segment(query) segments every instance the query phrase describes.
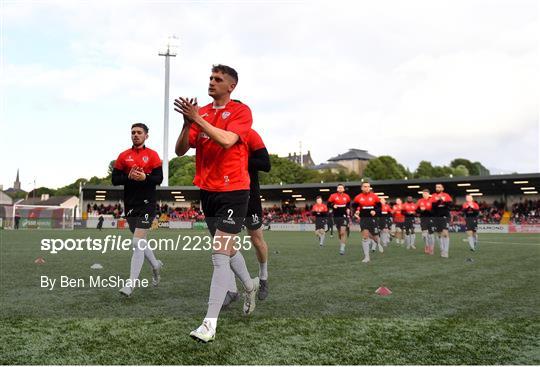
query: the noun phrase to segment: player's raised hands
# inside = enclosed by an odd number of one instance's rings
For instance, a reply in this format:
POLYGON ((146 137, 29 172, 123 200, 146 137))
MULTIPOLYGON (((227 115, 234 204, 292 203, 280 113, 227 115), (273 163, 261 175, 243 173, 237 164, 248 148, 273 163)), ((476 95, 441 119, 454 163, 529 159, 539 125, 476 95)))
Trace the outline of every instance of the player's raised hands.
POLYGON ((188 123, 192 123, 199 114, 198 111, 197 99, 194 98, 180 97, 174 100, 175 111, 181 113, 184 117, 184 121, 188 123))
POLYGON ((146 179, 146 175, 141 167, 135 166, 133 166, 130 171, 128 175, 128 178, 136 181, 143 181, 146 179))
POLYGON ((132 180, 134 179, 133 174, 136 170, 136 168, 138 167, 134 166, 130 169, 130 172, 128 174, 128 179, 132 179, 132 180))
POLYGON ((132 175, 134 180, 137 181, 143 181, 146 179, 146 175, 143 170, 134 170, 132 175))

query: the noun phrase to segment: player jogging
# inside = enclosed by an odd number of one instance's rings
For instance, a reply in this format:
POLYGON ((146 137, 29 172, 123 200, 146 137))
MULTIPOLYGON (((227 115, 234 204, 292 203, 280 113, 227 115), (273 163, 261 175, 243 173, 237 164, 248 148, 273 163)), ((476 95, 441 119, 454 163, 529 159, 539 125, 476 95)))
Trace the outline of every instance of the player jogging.
POLYGON ((405 217, 404 227, 405 233, 405 241, 407 249, 416 249, 415 244, 415 230, 414 226, 415 222, 417 206, 413 201, 412 196, 408 196, 406 203, 402 205, 403 210, 405 217))
POLYGON ((340 242, 340 247, 339 251, 340 255, 345 255, 345 250, 347 238, 347 228, 349 220, 349 212, 350 196, 344 192, 345 188, 343 184, 338 184, 337 188, 337 192, 332 194, 328 200, 328 207, 332 208, 333 214, 334 224, 335 224, 340 242))
POLYGON ((448 258, 449 254, 449 247, 450 243, 449 238, 450 210, 450 206, 452 202, 452 198, 448 194, 444 192, 444 186, 441 184, 436 184, 436 192, 431 196, 433 215, 433 222, 435 230, 438 234, 440 245, 441 257, 448 258))
POLYGON ((215 339, 217 320, 229 287, 230 268, 244 285, 245 293, 243 311, 245 315, 251 314, 255 308, 256 293, 259 287, 259 278, 251 278, 242 255, 237 246, 238 234, 241 230, 247 211, 250 186, 248 168, 248 149, 246 140, 252 125, 252 113, 247 105, 231 100, 230 96, 238 83, 238 74, 233 68, 223 65, 213 65, 207 92, 214 102, 199 109, 194 99, 180 98, 175 100, 175 110, 184 115, 184 124, 174 150, 179 157, 187 153, 190 147, 196 149, 196 172, 193 184, 199 187, 202 207, 209 230, 213 237, 213 252, 212 257, 213 269, 207 313, 201 325, 190 333, 191 337, 199 341, 208 342, 215 339))
POLYGON ((429 189, 424 189, 422 192, 422 198, 417 201, 417 211, 420 216, 420 224, 422 233, 422 237, 424 244, 424 254, 434 255, 434 247, 435 239, 433 233, 432 210, 432 202, 430 198, 430 193, 429 189))
POLYGON ((384 251, 379 241, 379 233, 377 219, 380 214, 381 205, 379 197, 375 194, 371 192, 371 187, 369 182, 363 182, 361 186, 362 192, 354 198, 353 209, 356 207, 355 216, 360 218, 360 228, 362 236, 362 246, 364 254, 364 258, 361 262, 366 263, 370 261, 370 253, 369 255, 370 243, 372 240, 376 243, 380 252, 384 251))
POLYGON ((319 240, 320 247, 324 247, 325 233, 325 226, 327 225, 328 211, 328 207, 322 201, 322 196, 317 196, 316 201, 311 210, 312 214, 315 218, 315 233, 319 240))
MULTIPOLYGON (((259 287, 258 298, 263 301, 268 295, 268 247, 263 235, 262 225, 263 215, 260 191, 259 176, 258 171, 270 172, 271 167, 269 154, 261 137, 255 130, 251 129, 246 139, 249 151, 248 170, 250 178, 250 193, 247 212, 244 224, 246 228, 251 241, 255 248, 256 255, 259 265, 259 287)), ((231 269, 230 274, 231 284, 224 301, 223 306, 228 306, 231 302, 236 301, 239 297, 234 273, 231 269)))
POLYGON ((396 242, 397 245, 404 244, 403 233, 405 218, 404 213, 403 215, 402 200, 399 198, 397 198, 395 203, 392 208, 392 212, 396 242))
POLYGON ((466 201, 462 207, 462 211, 465 216, 466 226, 466 231, 468 238, 469 246, 471 251, 475 251, 477 249, 478 241, 477 229, 478 225, 478 215, 480 209, 478 203, 474 201, 472 195, 466 195, 466 201))
MULTIPOLYGON (((131 128, 132 147, 120 153, 113 166, 112 179, 112 185, 124 185, 124 195, 125 215, 130 230, 133 234, 132 245, 133 250, 130 268, 130 276, 131 284, 136 284, 145 259, 151 264, 153 276, 152 281, 153 286, 158 286, 160 279, 160 270, 163 265, 161 261, 157 260, 152 250, 146 243, 147 233, 155 216, 156 208, 156 186, 161 184, 163 179, 162 162, 157 152, 145 146, 145 142, 148 138, 148 127, 142 123, 134 123, 131 128)), ((126 286, 119 290, 122 295, 130 297, 135 287, 126 286)))

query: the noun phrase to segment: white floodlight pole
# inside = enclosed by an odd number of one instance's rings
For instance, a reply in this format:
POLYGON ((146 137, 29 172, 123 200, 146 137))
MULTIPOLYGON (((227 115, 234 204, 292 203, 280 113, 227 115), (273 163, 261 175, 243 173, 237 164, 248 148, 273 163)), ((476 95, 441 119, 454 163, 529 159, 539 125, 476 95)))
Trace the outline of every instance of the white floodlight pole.
POLYGON ((169 172, 168 146, 169 134, 169 90, 170 68, 170 57, 175 57, 176 53, 171 50, 171 45, 168 41, 166 53, 159 53, 159 56, 165 56, 165 78, 164 113, 164 131, 163 154, 163 186, 168 186, 169 172))

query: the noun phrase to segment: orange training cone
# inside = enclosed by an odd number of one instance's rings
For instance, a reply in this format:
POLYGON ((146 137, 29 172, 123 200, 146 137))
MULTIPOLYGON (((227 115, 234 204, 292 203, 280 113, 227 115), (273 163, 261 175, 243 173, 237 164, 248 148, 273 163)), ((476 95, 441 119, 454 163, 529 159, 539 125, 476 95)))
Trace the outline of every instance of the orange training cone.
POLYGON ((381 285, 375 292, 377 294, 381 296, 387 296, 392 294, 392 291, 388 288, 381 285))

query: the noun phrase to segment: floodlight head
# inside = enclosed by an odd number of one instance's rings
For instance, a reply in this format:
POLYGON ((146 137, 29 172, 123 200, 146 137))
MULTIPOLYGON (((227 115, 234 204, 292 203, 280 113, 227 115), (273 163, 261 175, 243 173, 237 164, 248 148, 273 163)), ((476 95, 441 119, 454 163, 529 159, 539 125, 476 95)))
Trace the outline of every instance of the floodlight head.
POLYGON ((173 34, 174 35, 167 36, 163 43, 164 45, 163 49, 160 50, 159 55, 162 56, 171 56, 173 57, 177 55, 177 51, 179 47, 179 37, 173 34))

